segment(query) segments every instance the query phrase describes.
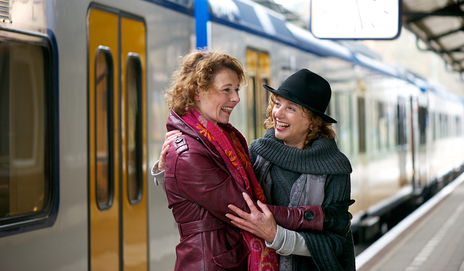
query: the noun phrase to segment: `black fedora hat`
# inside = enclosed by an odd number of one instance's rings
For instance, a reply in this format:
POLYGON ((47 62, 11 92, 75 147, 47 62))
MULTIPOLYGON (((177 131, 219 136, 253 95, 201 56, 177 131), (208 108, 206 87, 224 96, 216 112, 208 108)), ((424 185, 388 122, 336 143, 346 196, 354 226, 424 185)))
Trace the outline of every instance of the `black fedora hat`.
POLYGON ((266 89, 277 95, 300 105, 310 110, 314 113, 319 116, 325 121, 329 123, 337 123, 337 121, 324 113, 326 110, 331 98, 331 88, 328 82, 324 78, 306 69, 302 69, 287 78, 277 90, 274 89, 266 85, 263 85, 266 89))

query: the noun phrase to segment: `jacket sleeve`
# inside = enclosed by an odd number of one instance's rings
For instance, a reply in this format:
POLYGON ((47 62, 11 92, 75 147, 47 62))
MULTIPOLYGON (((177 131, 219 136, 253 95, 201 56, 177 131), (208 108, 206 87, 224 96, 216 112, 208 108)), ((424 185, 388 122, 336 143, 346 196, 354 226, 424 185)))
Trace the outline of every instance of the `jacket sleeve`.
MULTIPOLYGON (((170 182, 166 181, 166 190, 169 190, 169 185, 175 185, 181 196, 189 200, 198 204, 209 211, 216 217, 230 224, 230 220, 224 216, 232 211, 226 206, 232 204, 249 213, 249 209, 241 194, 246 191, 243 186, 233 179, 225 167, 217 165, 208 152, 197 149, 190 145, 190 149, 178 155, 169 152, 168 156, 173 155, 177 156, 174 166, 174 170, 165 171, 165 178, 173 177, 177 182, 170 182)), ((319 223, 319 219, 305 219, 305 213, 309 211, 306 216, 307 218, 312 215, 310 212, 314 211, 314 217, 322 217, 322 210, 316 208, 312 211, 310 206, 291 208, 276 206, 269 206, 275 217, 277 223, 286 228, 292 230, 310 230, 318 227, 322 228, 322 224, 319 223)))

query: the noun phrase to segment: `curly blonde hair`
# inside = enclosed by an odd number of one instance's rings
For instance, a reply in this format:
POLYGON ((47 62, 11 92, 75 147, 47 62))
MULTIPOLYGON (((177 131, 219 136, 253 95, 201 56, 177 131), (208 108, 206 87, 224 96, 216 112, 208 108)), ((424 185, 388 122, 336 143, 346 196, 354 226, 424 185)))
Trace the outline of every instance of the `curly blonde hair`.
POLYGON ((172 82, 165 95, 165 99, 169 107, 181 117, 192 110, 195 104, 194 96, 202 92, 207 92, 212 83, 213 75, 221 70, 227 68, 237 73, 240 85, 241 86, 245 80, 245 74, 241 63, 235 58, 227 54, 216 51, 204 51, 196 50, 191 52, 183 57, 180 66, 174 73, 172 77, 172 82))
MULTIPOLYGON (((310 121, 310 125, 308 128, 308 133, 305 140, 304 145, 304 149, 309 149, 314 141, 322 137, 326 137, 328 139, 332 139, 336 137, 336 134, 331 124, 325 121, 320 117, 308 109, 302 106, 303 112, 307 112, 310 121)), ((264 127, 266 130, 274 128, 274 122, 272 116, 272 111, 275 105, 278 95, 271 93, 269 100, 268 106, 266 110, 266 114, 267 118, 264 123, 264 127)))

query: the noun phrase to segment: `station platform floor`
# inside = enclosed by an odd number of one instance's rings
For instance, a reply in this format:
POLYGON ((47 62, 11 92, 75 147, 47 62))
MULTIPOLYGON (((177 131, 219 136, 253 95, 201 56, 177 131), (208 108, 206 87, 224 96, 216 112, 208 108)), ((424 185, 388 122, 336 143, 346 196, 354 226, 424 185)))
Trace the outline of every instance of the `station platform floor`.
POLYGON ((426 271, 464 271, 464 174, 461 174, 458 178, 451 182, 432 198, 425 203, 356 257, 357 271, 411 271, 415 270, 426 271))

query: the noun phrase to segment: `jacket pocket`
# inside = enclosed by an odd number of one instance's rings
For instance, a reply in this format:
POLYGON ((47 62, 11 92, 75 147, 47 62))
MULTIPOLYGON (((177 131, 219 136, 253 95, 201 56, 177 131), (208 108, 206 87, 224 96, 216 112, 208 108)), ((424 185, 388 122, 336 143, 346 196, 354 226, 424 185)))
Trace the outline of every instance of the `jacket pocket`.
POLYGON ((251 253, 246 243, 241 239, 240 243, 228 251, 219 255, 213 257, 213 262, 220 267, 229 270, 247 270, 247 256, 251 253))

